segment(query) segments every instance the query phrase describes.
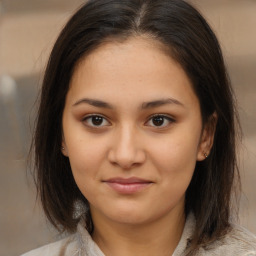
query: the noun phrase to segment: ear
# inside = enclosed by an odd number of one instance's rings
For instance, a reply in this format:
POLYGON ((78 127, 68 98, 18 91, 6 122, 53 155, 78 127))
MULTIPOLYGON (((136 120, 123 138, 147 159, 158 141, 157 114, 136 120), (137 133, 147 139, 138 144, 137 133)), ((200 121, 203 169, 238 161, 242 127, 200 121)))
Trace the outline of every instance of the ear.
POLYGON ((70 156, 68 154, 68 150, 66 145, 64 137, 62 137, 62 141, 61 150, 62 154, 67 157, 70 156))
POLYGON ((208 120, 204 125, 201 136, 200 142, 198 148, 197 161, 202 161, 206 159, 210 154, 211 149, 213 144, 216 127, 218 118, 216 112, 214 112, 208 119, 208 120))

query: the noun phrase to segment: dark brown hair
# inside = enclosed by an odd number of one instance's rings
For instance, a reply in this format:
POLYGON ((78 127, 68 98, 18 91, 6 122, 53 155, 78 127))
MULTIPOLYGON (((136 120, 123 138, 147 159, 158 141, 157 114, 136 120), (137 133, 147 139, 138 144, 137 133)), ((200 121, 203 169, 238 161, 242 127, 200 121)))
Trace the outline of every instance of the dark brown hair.
MULTIPOLYGON (((88 202, 80 192, 73 178, 68 158, 64 157, 61 152, 62 132, 62 117, 66 96, 74 69, 79 60, 98 47, 106 40, 124 40, 133 36, 147 36, 156 40, 166 47, 172 57, 181 65, 192 82, 196 94, 200 102, 203 123, 207 122, 215 111, 218 118, 213 146, 211 153, 205 161, 197 163, 193 177, 186 194, 185 210, 186 214, 193 210, 196 220, 196 228, 193 241, 193 251, 226 233, 229 227, 231 199, 235 175, 237 171, 236 156, 235 109, 233 96, 219 44, 213 32, 201 14, 185 1, 177 0, 89 0, 77 11, 64 28, 58 38, 51 53, 45 74, 41 94, 41 98, 36 127, 34 141, 36 183, 46 215, 52 224, 57 228, 71 232, 75 230, 79 218, 75 214, 75 203, 80 202, 88 206, 88 202)), ((89 212, 87 218, 89 232, 92 232, 93 226, 89 212)))

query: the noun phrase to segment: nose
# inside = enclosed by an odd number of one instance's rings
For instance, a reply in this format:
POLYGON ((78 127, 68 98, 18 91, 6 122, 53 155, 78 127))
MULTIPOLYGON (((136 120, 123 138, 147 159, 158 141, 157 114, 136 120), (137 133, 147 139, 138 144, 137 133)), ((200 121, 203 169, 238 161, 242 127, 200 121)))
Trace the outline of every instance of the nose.
POLYGON ((115 165, 118 165, 120 168, 128 170, 135 166, 140 165, 144 163, 146 159, 146 154, 144 149, 143 148, 138 132, 136 132, 135 128, 129 127, 128 125, 121 128, 120 128, 118 132, 115 134, 115 138, 112 140, 111 147, 108 154, 108 158, 111 163, 115 165))

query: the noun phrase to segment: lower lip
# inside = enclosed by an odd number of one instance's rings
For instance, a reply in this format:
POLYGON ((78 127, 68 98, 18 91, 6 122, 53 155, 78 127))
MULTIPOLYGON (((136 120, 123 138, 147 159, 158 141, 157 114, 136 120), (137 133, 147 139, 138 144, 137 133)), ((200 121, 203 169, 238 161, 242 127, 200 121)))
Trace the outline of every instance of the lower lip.
POLYGON ((146 183, 122 183, 110 182, 106 182, 106 184, 112 188, 114 190, 120 193, 125 194, 132 194, 138 192, 139 192, 145 189, 151 185, 153 184, 148 182, 146 183))

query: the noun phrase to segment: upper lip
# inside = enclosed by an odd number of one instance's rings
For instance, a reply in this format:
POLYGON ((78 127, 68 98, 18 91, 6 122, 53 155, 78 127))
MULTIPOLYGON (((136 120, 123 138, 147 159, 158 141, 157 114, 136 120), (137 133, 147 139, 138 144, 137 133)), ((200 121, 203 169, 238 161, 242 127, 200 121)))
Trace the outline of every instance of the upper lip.
POLYGON ((153 182, 149 180, 136 177, 125 178, 119 177, 113 177, 115 178, 111 178, 103 181, 106 182, 113 183, 126 184, 143 183, 153 183, 153 182))

